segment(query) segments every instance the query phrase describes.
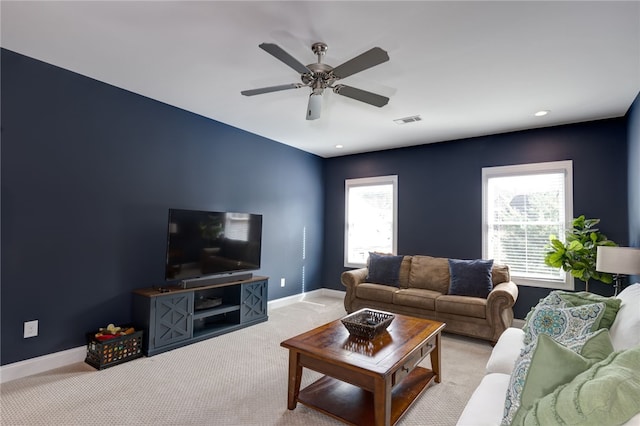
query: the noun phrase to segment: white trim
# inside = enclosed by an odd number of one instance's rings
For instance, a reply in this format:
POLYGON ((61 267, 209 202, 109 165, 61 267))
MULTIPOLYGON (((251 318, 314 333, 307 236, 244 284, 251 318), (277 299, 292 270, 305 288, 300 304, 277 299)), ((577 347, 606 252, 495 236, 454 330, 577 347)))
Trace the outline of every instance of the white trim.
POLYGON ((268 309, 276 309, 295 303, 303 301, 310 296, 321 296, 339 298, 344 299, 346 292, 342 291, 324 288, 315 290, 273 300, 268 302, 268 309))
MULTIPOLYGON (((3 383, 37 374, 76 363, 83 362, 86 356, 86 346, 82 346, 74 348, 29 359, 1 366, 0 367, 0 383, 3 383)), ((298 302, 303 301, 310 296, 321 296, 345 299, 345 291, 322 288, 321 289, 273 300, 268 302, 268 309, 275 309, 298 302)))
POLYGON ((79 362, 83 362, 86 356, 86 346, 82 346, 25 360, 5 365, 0 367, 0 383, 4 383, 13 380, 33 375, 79 362))
MULTIPOLYGON (((573 218, 573 177, 572 160, 564 160, 551 162, 533 163, 504 166, 486 167, 482 168, 482 256, 484 259, 488 258, 488 241, 487 237, 488 227, 488 220, 487 216, 488 204, 488 179, 498 177, 515 176, 540 173, 561 172, 565 175, 565 223, 569 226, 573 218)), ((574 290, 574 280, 568 271, 564 275, 564 280, 536 279, 531 278, 514 276, 512 271, 512 280, 519 285, 553 289, 574 290)))
POLYGON ((344 235, 344 267, 353 268, 360 268, 366 266, 365 263, 360 264, 348 262, 348 258, 349 206, 349 189, 353 187, 379 185, 386 185, 391 184, 393 188, 393 202, 392 245, 392 254, 397 254, 398 226, 398 175, 388 175, 386 176, 378 176, 365 178, 345 179, 345 189, 344 193, 345 197, 344 235))

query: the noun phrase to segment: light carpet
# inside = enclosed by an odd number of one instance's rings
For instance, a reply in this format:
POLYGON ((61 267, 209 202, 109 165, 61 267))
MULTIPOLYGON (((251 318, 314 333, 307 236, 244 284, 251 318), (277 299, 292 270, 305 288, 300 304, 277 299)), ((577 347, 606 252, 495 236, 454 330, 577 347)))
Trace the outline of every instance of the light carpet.
MULTIPOLYGON (((281 341, 345 315, 342 299, 323 296, 317 296, 269 311, 269 321, 251 327, 148 358, 144 357, 100 371, 81 363, 1 384, 0 393, 1 425, 301 425, 338 425, 338 421, 299 404, 293 412, 286 409, 287 393, 288 351, 280 346, 281 341)), ((482 378, 492 348, 488 342, 446 334, 442 338, 442 382, 429 387, 397 424, 402 425, 454 425, 473 391, 482 378)), ((318 373, 305 369, 302 382, 303 387, 321 377, 318 373)), ((430 362, 428 357, 421 363, 428 367, 430 362)))

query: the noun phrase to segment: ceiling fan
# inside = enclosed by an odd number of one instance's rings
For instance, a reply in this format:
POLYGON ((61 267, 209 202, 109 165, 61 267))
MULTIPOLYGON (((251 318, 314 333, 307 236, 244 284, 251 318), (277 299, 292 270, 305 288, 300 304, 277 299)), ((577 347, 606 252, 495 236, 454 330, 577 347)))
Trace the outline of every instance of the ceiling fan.
POLYGON ((325 89, 330 88, 334 93, 354 99, 380 108, 388 103, 390 98, 343 84, 334 84, 339 80, 382 63, 389 60, 388 53, 379 47, 375 47, 353 58, 334 68, 322 62, 322 57, 329 47, 324 43, 318 42, 311 45, 311 49, 317 56, 317 62, 305 66, 276 44, 270 43, 263 43, 258 46, 299 73, 300 73, 302 83, 294 83, 241 91, 241 95, 250 96, 278 91, 307 87, 311 88, 308 105, 306 119, 310 120, 319 119, 322 103, 322 95, 325 89))

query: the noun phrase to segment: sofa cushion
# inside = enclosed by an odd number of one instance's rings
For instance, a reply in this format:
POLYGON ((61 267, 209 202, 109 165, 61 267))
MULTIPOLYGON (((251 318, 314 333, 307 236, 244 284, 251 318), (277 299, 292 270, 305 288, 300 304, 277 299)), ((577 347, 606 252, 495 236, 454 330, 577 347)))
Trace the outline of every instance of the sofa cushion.
MULTIPOLYGON (((543 334, 539 336, 530 360, 524 383, 519 383, 520 388, 520 407, 514 414, 512 423, 516 425, 520 424, 524 415, 536 400, 550 393, 560 385, 570 382, 576 376, 589 368, 597 362, 607 358, 613 351, 607 329, 601 329, 588 337, 584 336, 571 340, 564 345, 543 334)), ((520 368, 524 363, 516 363, 516 368, 520 368)))
POLYGON ((516 424, 525 411, 529 409, 535 400, 554 390, 557 386, 569 382, 578 374, 587 369, 596 362, 603 359, 613 350, 607 330, 603 330, 595 333, 584 334, 567 339, 559 335, 560 342, 545 334, 540 334, 535 342, 524 347, 514 366, 505 400, 505 411, 502 424, 507 425, 516 424), (581 354, 585 346, 594 346, 594 349, 585 349, 586 354, 600 357, 596 359, 587 358, 581 354), (601 348, 606 347, 608 351, 601 348))
POLYGON ((552 337, 566 341, 591 332, 597 330, 601 318, 604 311, 604 303, 597 303, 593 304, 585 305, 574 307, 560 307, 552 305, 537 305, 524 328, 525 333, 524 344, 527 345, 536 341, 538 334, 546 334, 552 337))
POLYGON ((379 284, 391 285, 397 287, 399 284, 399 277, 400 269, 404 256, 384 255, 372 252, 369 253, 367 282, 379 284))
POLYGON ((627 287, 616 297, 621 300, 621 305, 613 324, 610 329, 613 346, 617 350, 627 349, 635 346, 640 345, 640 308, 640 282, 627 287))
POLYGON ((503 265, 494 263, 491 272, 491 276, 493 287, 501 283, 510 281, 510 270, 508 265, 503 265))
POLYGON ((554 391, 535 402, 529 411, 524 413, 522 425, 533 426, 553 424, 565 424, 587 426, 591 425, 618 424, 623 424, 640 412, 640 349, 640 345, 631 349, 616 352, 577 376, 568 383, 557 387, 554 391))
POLYGON ((493 264, 493 260, 484 260, 480 259, 472 260, 448 259, 450 278, 450 282, 448 294, 453 295, 477 297, 486 298, 493 287, 491 272, 493 264))
POLYGON ((436 299, 435 303, 436 311, 440 313, 446 313, 464 316, 467 317, 486 318, 486 306, 487 302, 484 298, 450 295, 442 295, 436 299))
POLYGON ((398 305, 414 307, 431 311, 435 311, 435 300, 442 294, 438 292, 430 290, 409 288, 407 289, 400 289, 393 294, 393 303, 398 305))
POLYGON ((570 306, 579 306, 594 303, 605 303, 605 310, 599 325, 599 328, 610 328, 614 321, 621 304, 621 300, 613 297, 607 297, 585 291, 581 292, 570 292, 557 290, 556 293, 570 306))
POLYGON ((361 299, 376 301, 378 302, 391 303, 393 302, 393 294, 399 290, 395 287, 386 285, 369 283, 362 283, 356 287, 356 296, 361 299))
POLYGON ((524 334, 523 330, 515 327, 509 327, 500 336, 491 354, 486 366, 486 374, 495 373, 511 374, 515 363, 523 346, 524 334))
POLYGON ((409 275, 411 266, 411 262, 412 256, 404 256, 401 265, 399 275, 399 288, 408 288, 409 275))
POLYGON ((439 258, 428 256, 421 256, 417 255, 412 257, 411 263, 411 267, 409 275, 409 288, 419 288, 436 291, 446 295, 449 287, 449 268, 448 259, 444 258, 439 258))

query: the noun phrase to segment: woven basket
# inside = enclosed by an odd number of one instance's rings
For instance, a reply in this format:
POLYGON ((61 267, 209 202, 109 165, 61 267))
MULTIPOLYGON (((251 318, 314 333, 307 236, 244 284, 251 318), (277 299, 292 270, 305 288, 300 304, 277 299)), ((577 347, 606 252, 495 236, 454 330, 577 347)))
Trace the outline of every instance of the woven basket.
POLYGON ((365 308, 358 311, 341 319, 341 321, 351 335, 367 339, 372 339, 381 333, 386 330, 386 329, 396 316, 387 312, 379 311, 365 308))

